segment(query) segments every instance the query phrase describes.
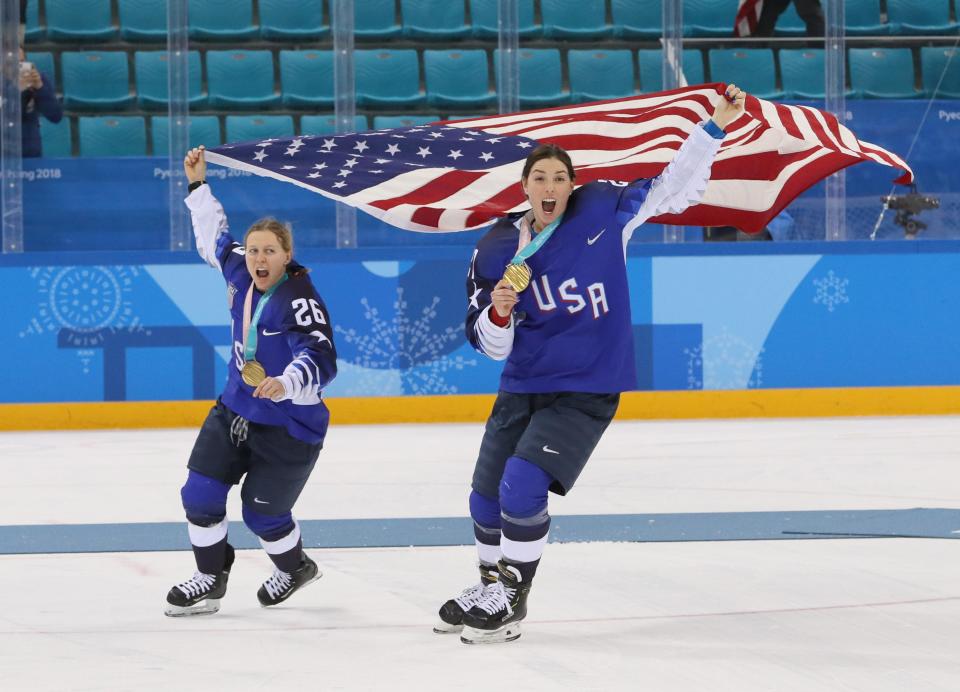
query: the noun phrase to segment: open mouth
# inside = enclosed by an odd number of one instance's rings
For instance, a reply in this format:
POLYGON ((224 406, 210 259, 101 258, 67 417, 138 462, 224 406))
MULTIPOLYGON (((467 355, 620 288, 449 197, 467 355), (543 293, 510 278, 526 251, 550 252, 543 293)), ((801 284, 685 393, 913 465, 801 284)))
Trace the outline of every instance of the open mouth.
POLYGON ((265 268, 256 268, 256 276, 259 278, 267 278, 269 275, 269 270, 265 268))
POLYGON ((557 203, 555 199, 544 199, 541 204, 543 211, 548 214, 552 214, 554 211, 557 203))

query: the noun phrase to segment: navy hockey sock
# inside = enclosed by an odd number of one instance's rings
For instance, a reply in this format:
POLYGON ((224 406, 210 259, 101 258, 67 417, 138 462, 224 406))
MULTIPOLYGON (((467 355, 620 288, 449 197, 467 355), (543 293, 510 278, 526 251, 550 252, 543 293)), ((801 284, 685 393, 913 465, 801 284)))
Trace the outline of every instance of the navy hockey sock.
POLYGON ((479 562, 483 565, 493 567, 501 557, 500 547, 501 537, 501 512, 499 503, 495 498, 490 498, 472 490, 469 500, 470 513, 474 523, 474 532, 479 562))
POLYGON ((223 569, 226 559, 227 539, 225 535, 224 538, 215 544, 207 546, 202 546, 192 545, 198 571, 205 574, 218 575, 223 569))

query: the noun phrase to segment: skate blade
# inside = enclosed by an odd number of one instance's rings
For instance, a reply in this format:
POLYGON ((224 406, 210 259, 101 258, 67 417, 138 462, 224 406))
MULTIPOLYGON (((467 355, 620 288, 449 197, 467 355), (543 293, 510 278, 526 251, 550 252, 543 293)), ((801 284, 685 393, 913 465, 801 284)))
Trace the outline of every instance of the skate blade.
POLYGON ((460 639, 463 644, 489 644, 510 642, 517 639, 522 635, 520 623, 513 623, 504 626, 496 630, 482 630, 464 626, 460 639))
POLYGON ((463 624, 453 624, 447 623, 440 619, 437 624, 434 625, 433 632, 439 634, 451 634, 460 633, 464 628, 463 624))
POLYGON ((182 607, 167 603, 164 612, 165 615, 171 617, 183 617, 201 615, 208 615, 217 613, 220 608, 220 599, 207 599, 191 606, 182 607))

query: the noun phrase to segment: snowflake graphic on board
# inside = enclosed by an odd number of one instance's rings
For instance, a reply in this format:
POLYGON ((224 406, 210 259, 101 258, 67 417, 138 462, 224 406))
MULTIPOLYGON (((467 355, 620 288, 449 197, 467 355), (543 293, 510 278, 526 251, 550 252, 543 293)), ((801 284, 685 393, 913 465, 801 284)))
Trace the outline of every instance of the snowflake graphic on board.
POLYGON ((446 355, 444 347, 462 338, 462 323, 456 327, 447 327, 441 331, 435 331, 430 327, 437 316, 436 307, 441 299, 435 295, 429 304, 420 308, 418 315, 411 316, 403 287, 398 287, 392 319, 381 316, 380 312, 365 296, 360 301, 364 308, 364 318, 369 322, 369 329, 362 334, 355 329, 335 328, 340 338, 357 347, 357 357, 346 362, 372 371, 370 377, 376 381, 376 371, 398 370, 403 372, 406 386, 412 394, 457 394, 457 387, 446 382, 445 374, 478 364, 475 359, 446 355))
POLYGON ((134 281, 140 272, 133 267, 81 266, 66 267, 34 267, 29 270, 30 275, 37 283, 38 301, 36 313, 18 336, 22 338, 54 333, 61 342, 61 347, 76 348, 83 374, 89 374, 91 362, 107 333, 120 330, 141 331, 143 327, 134 312, 131 296, 134 281))
POLYGON ((836 306, 842 303, 849 303, 849 298, 846 292, 846 289, 849 283, 848 279, 838 277, 831 269, 825 278, 819 279, 814 279, 813 283, 816 287, 816 293, 813 302, 825 305, 829 312, 833 312, 836 306))
POLYGON ((707 338, 698 347, 683 349, 687 359, 687 389, 704 389, 704 365, 711 371, 710 389, 725 389, 756 388, 762 384, 762 362, 763 348, 757 349, 724 328, 718 335, 707 338), (709 354, 709 362, 705 361, 705 353, 709 354))

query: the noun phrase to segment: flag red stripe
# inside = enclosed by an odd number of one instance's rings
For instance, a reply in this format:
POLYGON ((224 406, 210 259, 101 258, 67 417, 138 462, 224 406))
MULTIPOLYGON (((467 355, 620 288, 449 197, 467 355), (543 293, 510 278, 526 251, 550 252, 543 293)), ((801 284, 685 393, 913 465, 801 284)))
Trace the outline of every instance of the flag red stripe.
POLYGON ((484 172, 474 171, 462 171, 458 170, 448 172, 434 179, 430 183, 401 196, 375 201, 370 205, 385 210, 404 204, 428 205, 438 202, 485 176, 484 172))

